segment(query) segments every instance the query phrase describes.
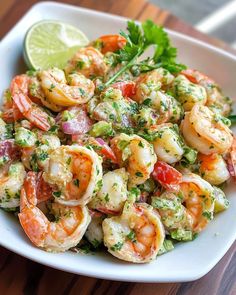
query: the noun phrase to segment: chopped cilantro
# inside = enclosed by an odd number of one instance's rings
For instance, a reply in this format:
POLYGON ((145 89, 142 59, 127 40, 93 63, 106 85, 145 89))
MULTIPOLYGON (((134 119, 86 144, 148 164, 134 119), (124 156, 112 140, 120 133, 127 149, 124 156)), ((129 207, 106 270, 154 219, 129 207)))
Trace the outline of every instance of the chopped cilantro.
POLYGON ((57 198, 61 196, 61 191, 57 191, 52 193, 54 197, 56 197, 57 198))
POLYGON ((143 174, 139 171, 138 171, 134 174, 138 177, 143 177, 143 174))
POLYGON ((108 202, 109 202, 110 198, 109 199, 109 194, 107 193, 104 198, 105 201, 108 202))
POLYGON ((121 250, 123 246, 123 242, 119 242, 115 244, 111 247, 112 252, 113 251, 117 251, 121 250))
POLYGON ((126 236, 130 241, 135 242, 136 242, 136 236, 134 231, 130 231, 130 233, 126 236))
POLYGON ((79 187, 79 180, 78 179, 74 179, 73 182, 75 186, 79 187))

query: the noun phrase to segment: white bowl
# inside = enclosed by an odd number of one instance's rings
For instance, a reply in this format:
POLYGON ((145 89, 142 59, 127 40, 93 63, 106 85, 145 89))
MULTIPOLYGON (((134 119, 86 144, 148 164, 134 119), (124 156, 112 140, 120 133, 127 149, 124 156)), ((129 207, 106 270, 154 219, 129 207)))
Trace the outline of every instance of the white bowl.
MULTIPOLYGON (((235 214, 236 210, 236 199, 234 195, 235 188, 233 183, 227 187, 227 195, 231 203, 230 208, 216 217, 199 237, 194 241, 177 245, 173 251, 157 258, 157 260, 149 264, 139 265, 126 263, 114 258, 107 253, 92 255, 85 255, 69 252, 61 254, 50 254, 35 247, 30 243, 17 222, 11 215, 0 210, 0 244, 16 253, 43 264, 59 269, 77 274, 122 281, 151 282, 178 282, 195 280, 201 277, 211 270, 227 251, 236 238, 235 214)), ((25 69, 22 57, 23 38, 27 30, 33 23, 45 19, 55 19, 70 23, 79 27, 91 40, 103 34, 116 33, 126 28, 126 19, 121 17, 51 2, 41 2, 31 8, 28 12, 6 36, 0 44, 1 68, 1 74, 0 93, 9 86, 11 79, 15 74, 22 73, 25 69)), ((236 93, 235 83, 236 65, 236 57, 230 54, 202 42, 172 31, 168 31, 173 43, 179 50, 179 60, 191 67, 196 68, 214 78, 222 87, 227 95, 232 96, 236 93)))

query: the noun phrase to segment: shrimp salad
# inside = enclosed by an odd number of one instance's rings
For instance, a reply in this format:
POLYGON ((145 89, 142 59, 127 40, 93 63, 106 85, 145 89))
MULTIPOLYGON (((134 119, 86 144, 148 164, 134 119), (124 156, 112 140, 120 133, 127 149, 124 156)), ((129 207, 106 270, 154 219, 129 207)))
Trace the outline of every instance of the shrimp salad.
POLYGON ((194 240, 208 225, 217 214, 230 206, 223 189, 229 180, 236 177, 236 140, 230 128, 231 99, 225 95, 215 81, 198 71, 176 62, 176 49, 172 47, 165 31, 150 21, 145 22, 140 26, 129 20, 127 31, 116 35, 104 35, 93 41, 86 47, 80 49, 68 62, 64 69, 54 68, 28 71, 13 78, 4 94, 0 122, 0 208, 16 215, 24 232, 35 246, 49 252, 60 252, 84 248, 105 250, 119 259, 135 263, 146 263, 173 249, 176 243, 194 240), (142 55, 149 46, 154 46, 154 56, 142 59, 142 55))

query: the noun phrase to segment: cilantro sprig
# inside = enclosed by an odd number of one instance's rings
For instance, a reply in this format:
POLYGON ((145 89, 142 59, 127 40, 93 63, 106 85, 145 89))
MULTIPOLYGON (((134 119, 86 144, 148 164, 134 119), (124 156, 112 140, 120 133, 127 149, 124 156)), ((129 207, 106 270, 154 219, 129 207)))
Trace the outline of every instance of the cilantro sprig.
POLYGON ((162 67, 168 70, 172 73, 177 73, 186 67, 182 64, 176 63, 177 49, 171 46, 171 44, 168 35, 161 26, 155 25, 151 20, 147 20, 140 26, 133 21, 128 21, 127 26, 127 32, 121 31, 120 33, 127 41, 125 46, 116 53, 116 62, 123 65, 118 72, 114 75, 106 82, 104 86, 106 87, 113 83, 120 75, 131 68, 135 66, 139 72, 146 72, 159 67, 162 67), (138 58, 151 46, 155 47, 154 48, 154 53, 151 58, 147 58, 143 60, 138 62, 138 58))

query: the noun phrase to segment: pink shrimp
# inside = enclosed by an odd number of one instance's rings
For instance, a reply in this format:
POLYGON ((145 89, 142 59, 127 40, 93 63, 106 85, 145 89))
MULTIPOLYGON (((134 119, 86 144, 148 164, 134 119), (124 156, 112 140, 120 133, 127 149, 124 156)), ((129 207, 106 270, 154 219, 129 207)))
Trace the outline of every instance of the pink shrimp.
POLYGON ((48 131, 53 124, 54 122, 53 118, 51 117, 42 109, 39 106, 32 102, 28 95, 28 88, 29 78, 25 75, 19 75, 12 79, 11 85, 10 87, 13 100, 20 113, 26 118, 33 124, 44 131, 48 131))

